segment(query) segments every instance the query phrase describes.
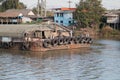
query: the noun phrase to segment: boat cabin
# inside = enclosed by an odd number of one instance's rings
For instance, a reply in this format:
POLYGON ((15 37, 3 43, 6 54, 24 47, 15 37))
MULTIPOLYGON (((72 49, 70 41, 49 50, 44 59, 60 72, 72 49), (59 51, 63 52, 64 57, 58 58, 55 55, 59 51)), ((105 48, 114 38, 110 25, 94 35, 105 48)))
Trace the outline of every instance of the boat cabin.
POLYGON ((70 36, 70 30, 64 28, 57 25, 0 25, 0 41, 3 42, 9 42, 11 41, 16 42, 31 41, 31 42, 34 41, 42 39, 50 39, 60 36, 70 36))

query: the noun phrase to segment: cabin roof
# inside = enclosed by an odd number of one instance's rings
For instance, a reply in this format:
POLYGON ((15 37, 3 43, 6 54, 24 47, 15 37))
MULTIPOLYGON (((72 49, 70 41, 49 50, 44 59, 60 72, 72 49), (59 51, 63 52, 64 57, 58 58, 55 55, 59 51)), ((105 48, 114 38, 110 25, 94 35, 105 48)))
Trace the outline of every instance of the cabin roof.
POLYGON ((52 30, 46 26, 36 25, 0 25, 0 36, 7 37, 23 37, 23 36, 25 33, 38 30, 43 31, 48 30, 52 30))
MULTIPOLYGON (((35 25, 0 25, 0 36, 3 37, 23 37, 24 34, 29 32, 36 31, 46 31, 55 30, 56 26, 55 28, 55 25, 37 25, 33 24, 35 25)), ((60 30, 65 31, 65 28, 63 28, 59 26, 57 26, 57 30, 60 30)))

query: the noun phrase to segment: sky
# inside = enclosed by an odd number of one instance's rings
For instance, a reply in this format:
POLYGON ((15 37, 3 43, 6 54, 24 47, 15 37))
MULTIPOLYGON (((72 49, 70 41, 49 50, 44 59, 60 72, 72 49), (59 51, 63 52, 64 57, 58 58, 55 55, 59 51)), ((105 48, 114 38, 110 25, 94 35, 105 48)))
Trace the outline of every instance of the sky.
MULTIPOLYGON (((47 9, 56 8, 64 7, 68 7, 69 6, 68 2, 69 0, 46 0, 47 2, 47 9)), ((107 8, 108 9, 120 9, 120 0, 102 0, 102 3, 103 7, 107 8)), ((27 4, 27 8, 32 8, 37 5, 37 1, 39 0, 20 0, 22 3, 23 1, 26 6, 27 4)), ((72 1, 71 6, 71 7, 75 7, 75 3, 76 4, 81 0, 71 0, 72 1)))

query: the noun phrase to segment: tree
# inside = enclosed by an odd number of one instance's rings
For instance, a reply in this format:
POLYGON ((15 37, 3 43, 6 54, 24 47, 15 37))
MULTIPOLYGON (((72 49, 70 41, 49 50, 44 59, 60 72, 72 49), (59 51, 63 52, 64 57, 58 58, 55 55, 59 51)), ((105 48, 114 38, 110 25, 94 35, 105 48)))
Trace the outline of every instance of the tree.
MULTIPOLYGON (((53 16, 54 15, 53 11, 46 11, 46 16, 49 17, 53 16)), ((35 7, 31 10, 36 14, 38 14, 38 9, 39 8, 35 7)), ((39 10, 40 16, 41 14, 41 7, 40 5, 39 10)))
POLYGON ((1 0, 2 2, 1 6, 0 7, 0 11, 4 11, 10 9, 23 9, 27 7, 22 3, 18 1, 20 0, 1 0))
POLYGON ((107 25, 107 17, 106 16, 102 16, 100 19, 100 23, 101 21, 99 28, 101 30, 103 30, 101 29, 107 25))
POLYGON ((25 3, 19 2, 18 7, 16 8, 21 9, 25 9, 26 7, 27 6, 23 4, 25 3))
MULTIPOLYGON (((38 14, 38 9, 39 8, 35 7, 31 10, 36 14, 38 14)), ((40 14, 40 11, 39 12, 40 14)))
POLYGON ((100 19, 102 15, 104 12, 105 8, 103 8, 101 4, 101 0, 81 0, 77 6, 77 8, 74 14, 74 17, 77 22, 79 28, 82 27, 82 28, 89 27, 94 27, 99 26, 100 22, 100 19))

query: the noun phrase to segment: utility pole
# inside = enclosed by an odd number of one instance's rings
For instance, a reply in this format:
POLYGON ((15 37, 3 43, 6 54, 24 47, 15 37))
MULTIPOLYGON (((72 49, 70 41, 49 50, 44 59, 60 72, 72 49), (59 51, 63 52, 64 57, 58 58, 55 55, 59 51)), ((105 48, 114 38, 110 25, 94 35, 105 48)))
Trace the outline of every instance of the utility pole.
POLYGON ((40 10, 41 8, 40 12, 42 18, 43 16, 43 7, 44 3, 43 5, 43 0, 41 0, 40 10))
POLYGON ((68 1, 69 5, 69 8, 71 8, 71 5, 72 1, 70 0, 68 1))
POLYGON ((44 4, 45 2, 45 13, 44 17, 46 17, 46 11, 47 13, 46 8, 46 0, 45 0, 44 4))
POLYGON ((38 7, 37 13, 38 11, 37 15, 39 18, 40 14, 40 0, 38 0, 37 9, 38 7))
POLYGON ((46 0, 41 0, 41 17, 46 17, 46 0))

